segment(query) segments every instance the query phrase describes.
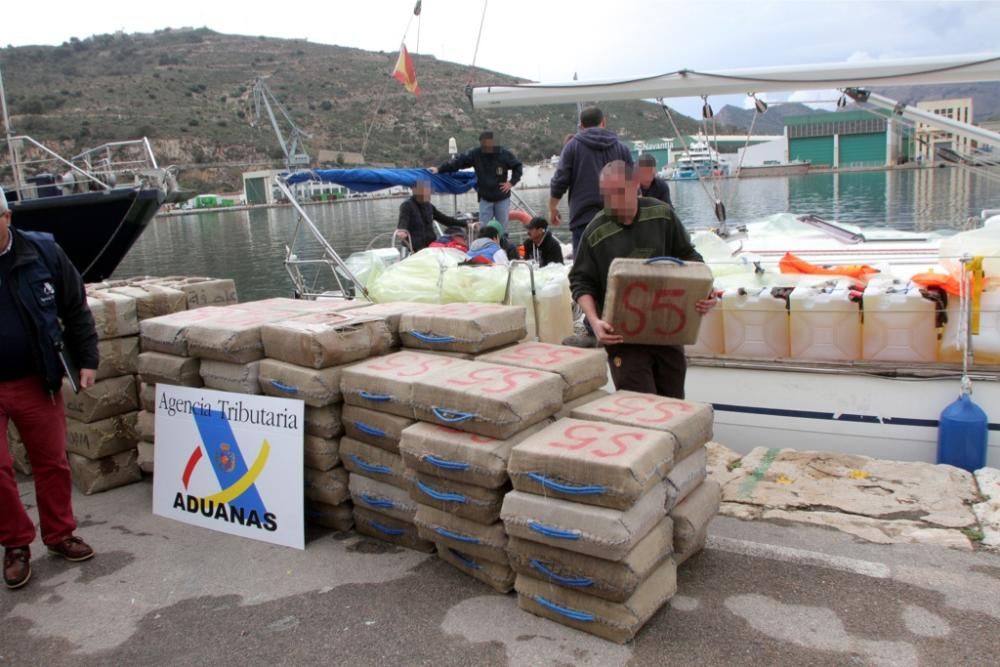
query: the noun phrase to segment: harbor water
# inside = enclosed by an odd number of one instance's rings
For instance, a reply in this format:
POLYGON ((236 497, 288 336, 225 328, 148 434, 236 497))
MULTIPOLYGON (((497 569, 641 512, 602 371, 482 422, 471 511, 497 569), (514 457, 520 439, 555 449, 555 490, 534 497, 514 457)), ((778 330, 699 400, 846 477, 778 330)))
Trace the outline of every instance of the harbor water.
MULTIPOLYGON (((731 224, 749 223, 775 213, 813 214, 828 219, 864 227, 881 226, 918 231, 946 231, 966 228, 969 218, 986 208, 1000 208, 1000 184, 957 168, 813 174, 780 178, 730 179, 718 181, 731 224)), ((298 218, 292 208, 275 208, 156 217, 122 263, 115 276, 154 275, 202 275, 234 278, 241 300, 290 295, 291 284, 283 265, 286 244, 290 242, 298 218)), ((306 206, 306 210, 341 256, 365 249, 375 238, 375 245, 385 245, 397 221, 400 198, 356 199, 306 206)), ((673 203, 680 218, 690 228, 715 226, 710 182, 670 182, 673 203)), ((433 203, 443 212, 478 210, 474 193, 460 196, 434 195, 433 203)), ((547 214, 548 189, 519 190, 521 196, 539 215, 547 214)), ((554 230, 559 239, 568 241, 569 232, 565 225, 554 230)), ((308 243, 296 247, 304 257, 317 246, 308 243)), ((568 219, 564 197, 561 208, 564 219, 568 219)))

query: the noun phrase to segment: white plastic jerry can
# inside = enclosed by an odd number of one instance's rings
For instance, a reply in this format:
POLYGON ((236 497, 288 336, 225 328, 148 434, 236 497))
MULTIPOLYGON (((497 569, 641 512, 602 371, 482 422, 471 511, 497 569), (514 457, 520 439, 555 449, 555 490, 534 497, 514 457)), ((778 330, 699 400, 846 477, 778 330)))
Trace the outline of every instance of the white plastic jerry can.
POLYGON ((864 291, 863 302, 862 355, 864 360, 879 361, 934 362, 937 356, 936 302, 924 296, 917 286, 902 287, 884 284, 870 284, 864 291))
MULTIPOLYGON (((1000 365, 1000 286, 995 287, 991 286, 982 292, 980 300, 979 316, 979 333, 971 336, 973 358, 974 364, 1000 365)), ((962 350, 959 321, 960 317, 959 297, 949 295, 946 324, 938 352, 939 361, 960 363, 962 359, 962 350)))
POLYGON ((791 292, 789 305, 790 333, 790 350, 792 358, 803 359, 841 361, 853 361, 861 358, 861 315, 859 304, 850 298, 850 282, 841 281, 832 286, 814 287, 798 286, 791 292))
POLYGON ((724 292, 721 303, 724 334, 724 349, 726 355, 757 358, 787 358, 790 352, 789 339, 789 322, 786 298, 774 295, 770 287, 731 288, 724 292))

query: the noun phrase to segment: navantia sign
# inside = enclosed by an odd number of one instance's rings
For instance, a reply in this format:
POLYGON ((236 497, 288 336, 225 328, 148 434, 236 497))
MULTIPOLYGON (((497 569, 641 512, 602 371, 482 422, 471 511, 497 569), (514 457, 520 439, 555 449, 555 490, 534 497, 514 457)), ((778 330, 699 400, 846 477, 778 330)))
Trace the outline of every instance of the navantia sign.
POLYGON ((239 536, 304 549, 303 470, 303 401, 157 384, 156 397, 153 510, 155 514, 187 523, 239 536))

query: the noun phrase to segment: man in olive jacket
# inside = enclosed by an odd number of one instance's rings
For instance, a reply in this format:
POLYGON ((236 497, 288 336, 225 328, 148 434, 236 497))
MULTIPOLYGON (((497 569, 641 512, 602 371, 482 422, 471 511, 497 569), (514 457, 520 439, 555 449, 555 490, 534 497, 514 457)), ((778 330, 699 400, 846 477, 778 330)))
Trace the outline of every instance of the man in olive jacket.
MULTIPOLYGON (((687 261, 704 261, 691 242, 688 233, 669 206, 658 200, 638 197, 638 177, 635 169, 621 160, 606 165, 600 175, 600 187, 605 207, 585 228, 570 276, 573 297, 582 309, 597 339, 606 347, 612 378, 616 388, 683 399, 686 363, 683 347, 624 343, 611 324, 601 318, 607 287, 607 275, 614 258, 670 256, 687 261)), ((704 314, 715 305, 716 299, 711 297, 697 301, 697 311, 704 314)))

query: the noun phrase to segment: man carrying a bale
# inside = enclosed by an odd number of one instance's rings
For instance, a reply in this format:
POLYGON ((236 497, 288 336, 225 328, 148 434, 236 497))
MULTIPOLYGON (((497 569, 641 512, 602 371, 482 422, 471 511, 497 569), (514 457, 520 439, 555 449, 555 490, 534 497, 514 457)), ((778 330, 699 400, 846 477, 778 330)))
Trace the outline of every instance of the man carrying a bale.
MULTIPOLYGON (((604 167, 600 175, 600 187, 605 207, 586 227, 569 277, 573 298, 579 305, 599 342, 606 347, 612 376, 616 388, 683 399, 686 364, 683 346, 629 344, 601 315, 607 290, 607 276, 613 260, 617 258, 673 257, 685 261, 704 261, 691 242, 688 234, 671 207, 656 199, 640 198, 638 194, 639 181, 636 169, 622 161, 614 161, 604 167)), ((703 315, 716 305, 715 297, 697 300, 696 310, 703 315)))
POLYGON ((42 537, 49 552, 72 562, 91 559, 95 551, 74 534, 76 526, 71 503, 71 474, 66 455, 66 430, 61 387, 64 374, 72 371, 71 383, 84 389, 94 384, 98 362, 97 333, 87 302, 81 276, 50 235, 21 232, 11 227, 12 213, 0 189, 0 543, 4 548, 4 582, 11 589, 23 587, 31 577, 30 545, 35 540, 35 528, 20 499, 7 440, 8 424, 12 419, 20 434, 32 465, 42 537))

